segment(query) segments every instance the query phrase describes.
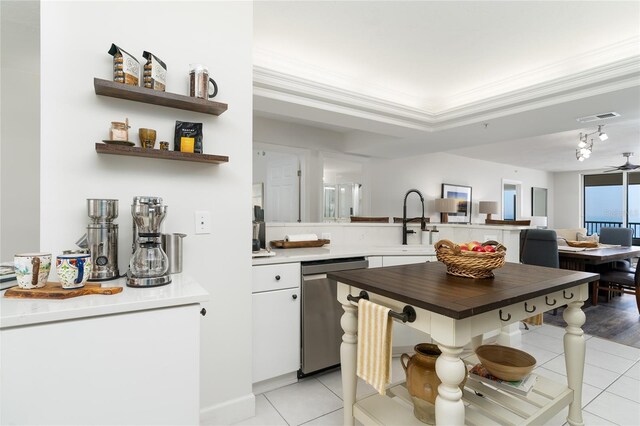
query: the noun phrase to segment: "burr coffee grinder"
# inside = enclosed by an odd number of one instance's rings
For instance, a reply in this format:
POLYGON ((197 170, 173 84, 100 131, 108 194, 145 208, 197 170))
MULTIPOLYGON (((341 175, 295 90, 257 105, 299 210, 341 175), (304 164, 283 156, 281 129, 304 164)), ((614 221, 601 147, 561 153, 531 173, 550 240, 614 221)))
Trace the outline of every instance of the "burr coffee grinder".
POLYGON ((87 207, 88 215, 91 221, 87 226, 87 232, 76 244, 80 247, 89 251, 93 265, 89 276, 89 280, 96 281, 115 279, 119 277, 117 249, 118 251, 118 225, 112 222, 118 217, 118 200, 114 199, 87 199, 87 207))
POLYGON ((126 283, 131 287, 152 287, 165 285, 171 283, 171 276, 168 271, 168 257, 162 248, 160 226, 166 215, 167 206, 162 204, 162 198, 149 196, 135 196, 131 208, 133 220, 133 253, 130 260, 126 283))

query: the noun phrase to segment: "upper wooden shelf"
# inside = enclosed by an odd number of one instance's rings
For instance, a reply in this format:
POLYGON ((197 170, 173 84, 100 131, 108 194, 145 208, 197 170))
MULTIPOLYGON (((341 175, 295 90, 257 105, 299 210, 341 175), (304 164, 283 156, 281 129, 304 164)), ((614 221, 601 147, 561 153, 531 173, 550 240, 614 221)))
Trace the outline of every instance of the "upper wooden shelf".
POLYGON ((112 145, 101 143, 95 143, 95 152, 108 154, 134 156, 143 157, 164 159, 197 162, 216 164, 226 163, 230 160, 228 156, 213 155, 205 154, 191 153, 154 149, 146 149, 138 147, 134 147, 118 145, 112 145))
POLYGON ((185 110, 198 112, 218 116, 227 110, 228 104, 196 98, 188 96, 158 91, 143 87, 133 86, 102 79, 94 78, 94 83, 95 93, 98 95, 106 96, 168 107, 185 110))

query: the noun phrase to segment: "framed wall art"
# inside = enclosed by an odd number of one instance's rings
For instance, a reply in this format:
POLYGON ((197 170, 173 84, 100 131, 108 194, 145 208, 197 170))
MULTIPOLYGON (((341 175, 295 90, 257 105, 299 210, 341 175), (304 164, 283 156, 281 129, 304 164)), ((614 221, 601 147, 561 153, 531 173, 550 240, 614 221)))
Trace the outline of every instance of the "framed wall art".
POLYGON ((468 186, 442 183, 442 191, 441 198, 452 198, 456 199, 456 213, 448 213, 448 221, 451 223, 471 223, 472 203, 472 188, 468 186))

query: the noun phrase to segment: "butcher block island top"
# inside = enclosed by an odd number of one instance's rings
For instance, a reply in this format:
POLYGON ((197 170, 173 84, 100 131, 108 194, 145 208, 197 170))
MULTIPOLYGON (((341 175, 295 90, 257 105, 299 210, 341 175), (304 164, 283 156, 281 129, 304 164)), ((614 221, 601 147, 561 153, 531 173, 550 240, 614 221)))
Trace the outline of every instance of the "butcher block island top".
POLYGON ((495 278, 475 279, 454 276, 447 274, 445 265, 439 262, 426 262, 426 263, 346 271, 331 273, 327 276, 342 283, 351 285, 363 290, 367 290, 386 297, 456 319, 462 319, 510 305, 552 292, 591 282, 599 278, 598 274, 512 263, 506 263, 504 267, 494 270, 495 278))

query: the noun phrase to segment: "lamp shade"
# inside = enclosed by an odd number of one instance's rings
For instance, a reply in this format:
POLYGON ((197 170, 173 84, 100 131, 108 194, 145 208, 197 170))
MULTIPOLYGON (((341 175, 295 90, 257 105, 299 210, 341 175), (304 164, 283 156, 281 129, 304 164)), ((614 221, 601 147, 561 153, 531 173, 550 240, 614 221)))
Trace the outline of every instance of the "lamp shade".
POLYGON ((440 198, 435 200, 435 211, 442 213, 457 213, 457 200, 453 198, 440 198))
POLYGON ((498 203, 495 201, 480 201, 479 204, 479 213, 482 214, 497 214, 498 212, 498 203))

